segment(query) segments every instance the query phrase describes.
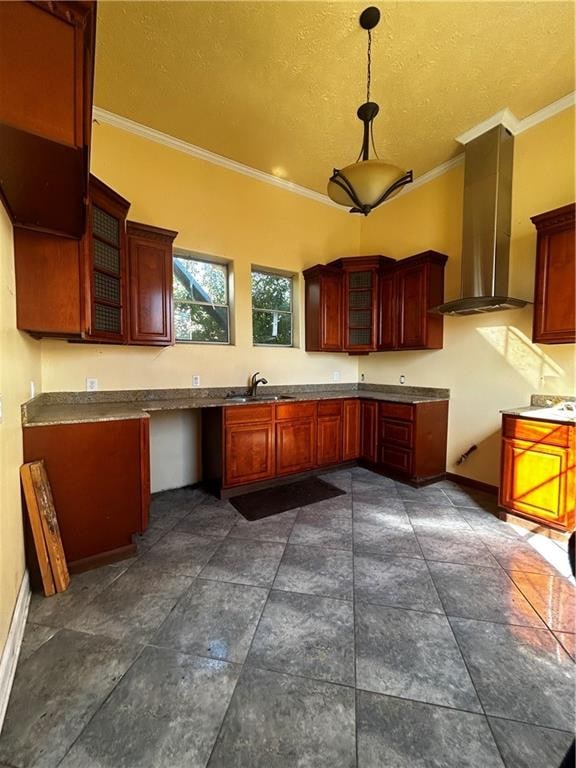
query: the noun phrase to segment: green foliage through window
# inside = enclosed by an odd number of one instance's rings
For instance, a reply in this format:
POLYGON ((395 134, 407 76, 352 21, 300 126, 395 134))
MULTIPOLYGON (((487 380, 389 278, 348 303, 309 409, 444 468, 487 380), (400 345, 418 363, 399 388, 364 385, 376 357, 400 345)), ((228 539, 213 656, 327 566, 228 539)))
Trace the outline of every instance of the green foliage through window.
POLYGON ((215 263, 178 255, 173 258, 173 282, 175 337, 177 341, 188 341, 210 343, 229 343, 228 270, 226 265, 215 263))
POLYGON ((292 346, 292 320, 293 282, 292 278, 262 271, 252 270, 252 307, 253 329, 253 344, 292 346))

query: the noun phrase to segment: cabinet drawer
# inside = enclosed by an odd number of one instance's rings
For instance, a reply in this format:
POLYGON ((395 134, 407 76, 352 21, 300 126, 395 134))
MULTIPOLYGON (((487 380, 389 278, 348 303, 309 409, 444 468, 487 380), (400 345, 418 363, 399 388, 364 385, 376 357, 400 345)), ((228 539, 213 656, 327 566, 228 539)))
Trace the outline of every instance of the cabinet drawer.
POLYGON ((408 448, 412 447, 413 441, 413 426, 411 422, 398 421, 386 419, 381 420, 380 435, 382 443, 400 445, 408 448))
POLYGON ((250 423, 267 421, 271 421, 273 417, 273 405, 248 405, 244 406, 224 407, 225 424, 246 423, 250 423))
POLYGON ((381 418, 390 418, 411 421, 413 420, 414 416, 413 417, 414 408, 411 404, 407 404, 386 402, 380 402, 379 407, 379 413, 381 418))
POLYGON ((276 405, 276 419, 279 421, 316 417, 317 413, 317 401, 312 402, 294 403, 284 403, 276 405))
POLYGON ((398 472, 408 475, 412 475, 412 459, 413 455, 411 450, 405 449, 390 445, 384 445, 381 449, 380 454, 381 464, 391 468, 398 472))
POLYGON ((574 428, 569 425, 504 416, 503 427, 503 437, 513 439, 519 439, 541 444, 556 445, 562 447, 569 447, 570 443, 570 436, 571 432, 574 428))
POLYGON ((327 401, 318 401, 318 417, 329 416, 340 416, 342 413, 342 400, 329 400, 327 401))

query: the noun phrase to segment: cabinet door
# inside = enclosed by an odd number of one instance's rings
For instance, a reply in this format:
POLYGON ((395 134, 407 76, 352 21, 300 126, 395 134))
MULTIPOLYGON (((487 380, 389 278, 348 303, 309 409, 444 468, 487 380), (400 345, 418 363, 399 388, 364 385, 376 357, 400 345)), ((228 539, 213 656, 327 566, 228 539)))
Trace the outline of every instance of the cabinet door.
POLYGON ((353 352, 368 352, 377 350, 377 338, 378 310, 377 291, 378 271, 374 268, 357 269, 349 269, 345 271, 345 342, 344 349, 353 352))
POLYGON ((300 420, 276 422, 276 473, 280 475, 303 471, 313 468, 316 464, 316 429, 317 419, 313 417, 300 420))
POLYGON ((397 345, 397 310, 398 306, 396 298, 397 289, 396 286, 396 276, 395 272, 390 270, 381 274, 379 278, 380 304, 379 335, 379 349, 384 350, 396 349, 397 345))
POLYGON ((342 417, 338 415, 318 417, 318 445, 317 464, 321 466, 338 463, 342 460, 342 417))
POLYGON ((342 460, 347 461, 356 459, 360 457, 361 417, 361 400, 345 400, 343 404, 343 443, 342 460))
POLYGON ((130 329, 129 344, 168 345, 173 343, 172 280, 172 242, 177 233, 127 221, 129 291, 130 321, 130 329))
POLYGON ((408 268, 401 268, 397 270, 398 330, 397 345, 399 349, 408 348, 426 347, 426 324, 427 312, 426 289, 426 269, 424 265, 418 265, 408 268))
POLYGON ((378 459, 377 452, 377 445, 378 439, 377 430, 378 408, 378 403, 374 401, 362 401, 361 438, 361 456, 365 461, 376 464, 378 459))
POLYGON ((84 243, 86 265, 85 296, 86 304, 86 317, 89 321, 86 339, 93 341, 123 343, 127 337, 127 307, 126 284, 127 280, 125 220, 130 203, 122 198, 113 190, 91 175, 90 185, 89 225, 84 243))
POLYGON ((329 272, 327 271, 321 276, 320 309, 320 351, 342 351, 343 345, 342 341, 343 333, 342 306, 342 275, 333 270, 329 272))
POLYGON ((239 423, 226 426, 225 433, 224 485, 228 487, 270 478, 274 476, 274 433, 272 423, 246 424, 239 423))
POLYGON ((566 527, 570 500, 574 504, 573 479, 574 467, 569 466, 569 450, 557 446, 506 439, 503 442, 502 475, 500 493, 500 505, 511 511, 516 511, 536 519, 543 520, 558 527, 566 527))
POLYGON ((571 229, 539 236, 536 273, 533 341, 543 343, 568 343, 576 341, 576 266, 574 225, 571 229))

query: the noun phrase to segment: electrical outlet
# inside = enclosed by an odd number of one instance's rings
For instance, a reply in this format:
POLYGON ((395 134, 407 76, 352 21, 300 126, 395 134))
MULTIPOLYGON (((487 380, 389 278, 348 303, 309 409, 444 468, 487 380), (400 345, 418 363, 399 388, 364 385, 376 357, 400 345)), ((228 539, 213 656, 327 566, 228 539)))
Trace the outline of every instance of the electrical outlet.
POLYGON ((200 387, 200 375, 193 375, 192 378, 192 386, 193 388, 197 388, 200 387))
POLYGON ((363 382, 365 381, 365 375, 366 374, 362 373, 360 375, 360 381, 363 382))
POLYGON ((86 378, 86 391, 92 392, 93 391, 97 391, 98 389, 98 379, 96 378, 86 378))
POLYGON ((404 374, 401 374, 399 378, 399 382, 400 384, 404 384, 406 380, 406 378, 404 374))
POLYGON ((332 381, 335 382, 339 382, 340 380, 340 371, 338 370, 334 370, 332 376, 332 381))
POLYGON ((32 399, 34 398, 36 394, 36 390, 35 383, 33 380, 30 380, 30 398, 32 399))

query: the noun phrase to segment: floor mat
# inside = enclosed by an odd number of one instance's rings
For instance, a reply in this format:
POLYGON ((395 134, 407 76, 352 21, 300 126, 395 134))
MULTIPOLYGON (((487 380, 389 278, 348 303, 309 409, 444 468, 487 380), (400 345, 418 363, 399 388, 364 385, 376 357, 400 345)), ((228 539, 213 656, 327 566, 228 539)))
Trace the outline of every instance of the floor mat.
POLYGON ((240 495, 229 499, 230 503, 249 521, 257 520, 283 512, 345 494, 344 491, 317 477, 311 477, 288 484, 265 489, 240 495))

